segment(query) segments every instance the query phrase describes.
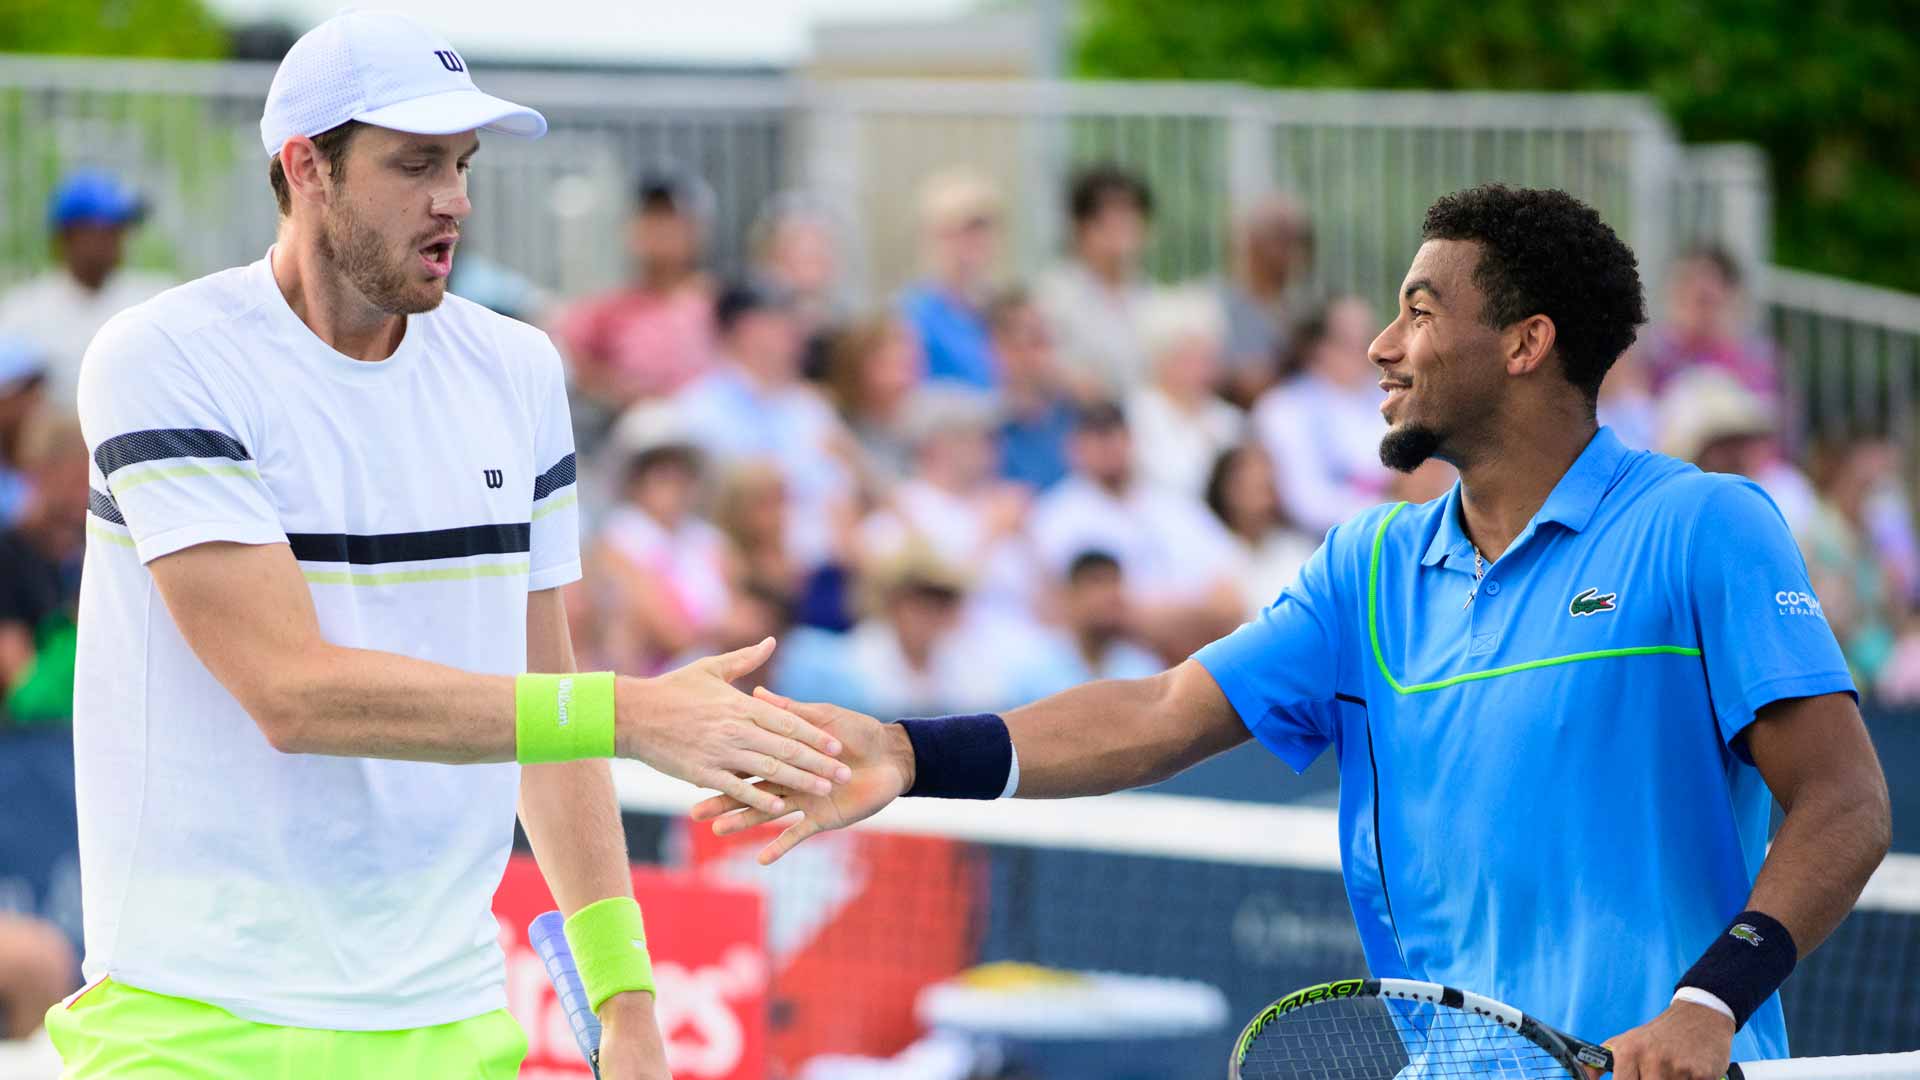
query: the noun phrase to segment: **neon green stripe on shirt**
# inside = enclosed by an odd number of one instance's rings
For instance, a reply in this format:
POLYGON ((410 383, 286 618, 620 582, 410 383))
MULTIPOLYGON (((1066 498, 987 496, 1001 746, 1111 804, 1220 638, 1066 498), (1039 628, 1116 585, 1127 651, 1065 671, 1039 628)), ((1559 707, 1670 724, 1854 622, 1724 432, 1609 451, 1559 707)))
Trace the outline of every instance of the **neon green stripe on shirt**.
POLYGON ((230 465, 207 465, 193 464, 154 468, 135 472, 130 475, 124 471, 116 473, 107 481, 116 498, 141 485, 160 479, 174 479, 199 476, 259 479, 258 472, 251 463, 230 465))
POLYGON ((1649 655, 1674 655, 1701 656, 1701 650, 1695 647, 1668 645, 1642 646, 1590 651, 1518 663, 1476 672, 1470 672, 1434 681, 1404 685, 1397 680, 1386 663, 1378 634, 1378 604, 1381 552, 1387 527, 1407 505, 1403 502, 1395 505, 1376 528, 1371 549, 1368 576, 1368 629, 1372 652, 1381 675, 1395 692, 1402 695, 1435 691, 1471 682, 1480 681, 1531 670, 1593 660, 1649 655))
POLYGON ((86 526, 89 534, 105 542, 131 549, 137 545, 131 535, 116 532, 105 525, 95 522, 90 516, 86 526))
POLYGON ((389 572, 324 571, 303 570, 303 576, 311 584, 328 585, 373 586, 524 576, 530 572, 530 562, 521 560, 507 563, 389 572))
POLYGON ((531 514, 531 520, 538 520, 556 511, 574 505, 577 501, 577 497, 573 492, 554 498, 535 506, 531 514))

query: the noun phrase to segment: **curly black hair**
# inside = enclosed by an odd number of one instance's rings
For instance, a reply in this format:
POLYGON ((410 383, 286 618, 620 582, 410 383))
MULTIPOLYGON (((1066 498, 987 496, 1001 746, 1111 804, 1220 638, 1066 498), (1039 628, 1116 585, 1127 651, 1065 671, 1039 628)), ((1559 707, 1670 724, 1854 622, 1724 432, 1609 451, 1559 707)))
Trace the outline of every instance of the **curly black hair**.
POLYGON ((1500 184, 1486 184, 1443 196, 1428 209, 1422 227, 1422 239, 1472 241, 1481 249, 1473 279, 1484 295, 1483 323, 1502 328, 1535 314, 1545 315, 1556 327, 1556 345, 1566 377, 1592 401, 1612 364, 1632 343, 1647 314, 1635 255, 1595 210, 1562 190, 1514 189, 1500 184))

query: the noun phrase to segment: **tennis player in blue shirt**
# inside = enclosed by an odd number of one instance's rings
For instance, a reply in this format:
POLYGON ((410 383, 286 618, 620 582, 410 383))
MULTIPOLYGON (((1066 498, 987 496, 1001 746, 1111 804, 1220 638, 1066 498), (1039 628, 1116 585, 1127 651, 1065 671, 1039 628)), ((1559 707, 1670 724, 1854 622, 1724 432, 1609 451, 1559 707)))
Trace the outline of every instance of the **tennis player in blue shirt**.
MULTIPOLYGON (((1446 497, 1419 506, 1381 505, 1335 528, 1286 592, 1242 628, 1156 678, 1087 684, 1006 714, 880 723, 829 705, 792 706, 845 741, 856 778, 827 798, 779 791, 803 815, 761 855, 769 863, 811 835, 867 817, 897 796, 1046 798, 1096 794, 1153 783, 1252 736, 1297 770, 1331 748, 1342 770, 1339 817, 1346 888, 1373 975, 1446 983, 1493 996, 1574 1034, 1612 1036, 1617 1076, 1629 1080, 1717 1079, 1730 1061, 1787 1055, 1778 989, 1799 957, 1818 945, 1846 914, 1889 844, 1888 793, 1844 663, 1781 514, 1753 483, 1626 447, 1594 418, 1599 384, 1646 317, 1634 256, 1593 210, 1564 193, 1485 186, 1447 196, 1430 208, 1395 318, 1370 347, 1385 390, 1383 462, 1406 471, 1435 456, 1457 465, 1462 479, 1446 497), (1785 807, 1784 825, 1767 849, 1771 799, 1785 807)), ((730 833, 769 819, 721 795, 694 813, 730 833)))

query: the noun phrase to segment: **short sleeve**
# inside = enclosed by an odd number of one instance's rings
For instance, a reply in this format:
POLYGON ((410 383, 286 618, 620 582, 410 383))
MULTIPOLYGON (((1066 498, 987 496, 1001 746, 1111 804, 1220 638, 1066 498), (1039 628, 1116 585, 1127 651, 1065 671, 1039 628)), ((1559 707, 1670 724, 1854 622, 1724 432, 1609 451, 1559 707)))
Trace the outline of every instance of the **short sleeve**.
POLYGON ((1251 734, 1297 772, 1305 770, 1330 743, 1333 732, 1325 725, 1334 712, 1322 706, 1334 698, 1341 637, 1329 544, 1323 544, 1274 603, 1229 635, 1203 648, 1194 656, 1214 678, 1251 734))
POLYGON ((1779 510, 1760 488, 1745 480, 1717 482, 1702 503, 1693 531, 1688 558, 1689 597, 1721 737, 1730 744, 1764 706, 1782 699, 1855 691, 1844 657, 1813 592, 1805 562, 1779 510))
POLYGON ((533 470, 536 478, 532 490, 529 591, 538 591, 558 587, 581 578, 577 473, 572 424, 560 358, 544 335, 538 335, 542 354, 535 359, 536 415, 533 470))
POLYGON ((123 544, 130 540, 143 563, 198 544, 220 541, 250 544, 282 543, 287 540, 273 496, 258 472, 248 420, 239 404, 219 394, 166 334, 139 319, 122 317, 110 321, 94 339, 83 359, 78 392, 79 417, 92 458, 90 512, 95 528, 123 544))

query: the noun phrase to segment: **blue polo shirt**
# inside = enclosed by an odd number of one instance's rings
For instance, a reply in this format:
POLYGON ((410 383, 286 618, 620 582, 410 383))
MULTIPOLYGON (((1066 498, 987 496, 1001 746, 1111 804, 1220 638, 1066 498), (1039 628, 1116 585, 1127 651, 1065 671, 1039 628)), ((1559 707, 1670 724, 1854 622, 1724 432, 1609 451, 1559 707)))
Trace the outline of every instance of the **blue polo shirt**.
POLYGON ((983 312, 930 283, 910 287, 903 292, 900 303, 903 315, 916 331, 925 356, 929 380, 954 382, 989 392, 999 385, 998 362, 993 352, 983 312))
MULTIPOLYGON (((1662 1012, 1679 977, 1745 905, 1767 843, 1771 794, 1735 739, 1770 701, 1854 690, 1841 653, 1813 595, 1804 563, 1779 512, 1755 484, 1625 446, 1602 427, 1508 550, 1488 568, 1472 603, 1474 552, 1460 525, 1459 488, 1430 504, 1378 506, 1335 528, 1290 587, 1252 621, 1197 654, 1258 741, 1299 771, 1331 746, 1342 770, 1339 815, 1345 884, 1373 975, 1437 981, 1496 997, 1585 1039, 1607 1039, 1662 1012)), ((1787 1057, 1785 1026, 1776 995, 1734 1039, 1735 1060, 1787 1057)))

